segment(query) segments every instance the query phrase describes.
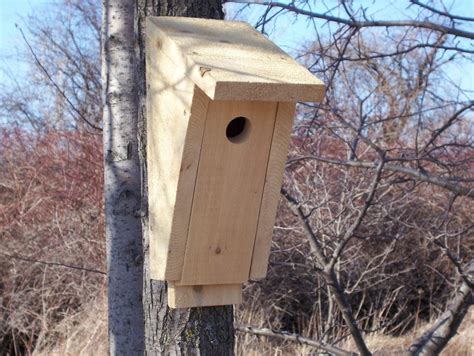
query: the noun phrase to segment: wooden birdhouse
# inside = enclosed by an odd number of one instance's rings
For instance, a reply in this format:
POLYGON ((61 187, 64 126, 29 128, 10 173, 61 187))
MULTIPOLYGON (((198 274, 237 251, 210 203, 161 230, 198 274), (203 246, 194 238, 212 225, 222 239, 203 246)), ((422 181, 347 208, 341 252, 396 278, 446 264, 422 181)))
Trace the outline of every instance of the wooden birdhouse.
POLYGON ((246 23, 203 19, 167 17, 149 17, 146 24, 147 128, 147 159, 149 202, 149 223, 151 278, 168 281, 168 303, 171 308, 232 304, 241 302, 241 285, 251 279, 263 278, 266 274, 272 234, 296 102, 321 101, 324 89, 323 84, 307 70, 246 23))

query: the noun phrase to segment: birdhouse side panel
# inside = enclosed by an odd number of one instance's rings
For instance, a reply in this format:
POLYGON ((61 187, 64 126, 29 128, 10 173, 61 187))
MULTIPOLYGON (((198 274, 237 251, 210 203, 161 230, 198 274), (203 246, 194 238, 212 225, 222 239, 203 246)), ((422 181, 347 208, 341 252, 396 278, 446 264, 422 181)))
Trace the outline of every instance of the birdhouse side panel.
POLYGON ((180 278, 183 260, 193 192, 195 182, 208 99, 186 75, 186 65, 179 65, 161 50, 161 44, 155 31, 147 31, 147 63, 146 67, 147 85, 147 165, 150 248, 150 269, 152 278, 162 280, 176 280, 180 278))
POLYGON ((295 103, 285 102, 280 102, 278 106, 271 148, 267 170, 256 236, 252 259, 250 274, 250 279, 257 279, 264 278, 267 272, 273 232, 278 205, 280 198, 280 192, 285 168, 285 164, 288 153, 288 146, 290 141, 293 123, 295 108, 295 103))
MULTIPOLYGON (((200 154, 204 131, 206 116, 210 100, 205 93, 196 86, 194 86, 194 92, 191 106, 190 113, 179 173, 178 185, 176 193, 176 200, 173 214, 169 245, 168 250, 168 259, 166 265, 165 279, 169 281, 176 281, 181 279, 181 272, 183 265, 192 205, 200 154)), ((187 109, 182 115, 187 115, 187 109)))

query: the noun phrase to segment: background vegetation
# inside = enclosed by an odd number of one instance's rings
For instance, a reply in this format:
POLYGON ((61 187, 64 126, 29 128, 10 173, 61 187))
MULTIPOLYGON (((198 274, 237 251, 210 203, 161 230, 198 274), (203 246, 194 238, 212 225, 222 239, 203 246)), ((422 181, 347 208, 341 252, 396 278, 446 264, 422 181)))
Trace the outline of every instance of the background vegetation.
MULTIPOLYGON (((472 315, 467 312, 472 303, 473 266, 473 135, 472 92, 450 79, 453 66, 472 61, 472 19, 419 6, 413 10, 410 26, 361 24, 370 20, 362 9, 345 2, 338 3, 338 10, 349 23, 318 17, 305 2, 275 5, 259 2, 264 8, 255 26, 265 33, 281 15, 298 14, 314 22, 319 36, 307 39, 297 58, 328 85, 325 101, 317 105, 301 104, 298 109, 275 229, 268 278, 252 282, 245 288, 245 302, 237 309, 238 353, 309 353, 315 348, 279 338, 258 336, 244 328, 248 325, 293 333, 355 351, 361 341, 374 351, 403 351, 451 305, 463 286, 469 290, 456 315, 465 325, 450 344, 452 354, 472 354, 472 315), (444 26, 447 30, 418 25, 426 20, 444 26)), ((34 14, 20 27, 28 76, 18 78, 14 72, 0 94, 0 271, 0 354, 29 354, 35 351, 81 354, 106 352, 104 291, 106 287, 102 200, 103 171, 102 166, 100 56, 100 6, 94 1, 66 0, 52 12, 34 14)))

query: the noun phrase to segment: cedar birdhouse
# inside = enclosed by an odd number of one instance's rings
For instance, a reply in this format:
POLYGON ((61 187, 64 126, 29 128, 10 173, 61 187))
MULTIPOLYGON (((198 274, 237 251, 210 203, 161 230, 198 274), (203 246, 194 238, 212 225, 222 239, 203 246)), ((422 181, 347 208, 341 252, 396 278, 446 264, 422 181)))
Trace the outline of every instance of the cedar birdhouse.
POLYGON ((168 281, 168 305, 173 308, 233 304, 241 302, 241 285, 251 279, 263 278, 266 274, 273 227, 293 120, 295 101, 321 101, 324 85, 307 70, 246 23, 203 19, 167 17, 149 17, 146 24, 147 128, 147 165, 148 169, 150 258, 151 278, 168 281))

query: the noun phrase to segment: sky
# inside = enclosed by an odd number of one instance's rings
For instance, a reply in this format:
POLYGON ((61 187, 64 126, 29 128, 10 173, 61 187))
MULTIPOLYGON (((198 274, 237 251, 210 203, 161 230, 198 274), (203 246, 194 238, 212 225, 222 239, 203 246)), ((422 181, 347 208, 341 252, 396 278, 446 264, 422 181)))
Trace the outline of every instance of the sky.
POLYGON ((24 65, 16 59, 18 52, 18 50, 23 44, 19 31, 15 26, 16 23, 21 24, 23 18, 42 7, 50 6, 54 3, 50 0, 0 0, 0 67, 3 71, 0 71, 0 84, 5 78, 5 69, 13 73, 17 73, 24 70, 24 65))
POLYGON ((4 50, 8 52, 8 48, 15 45, 20 39, 18 35, 18 31, 15 27, 15 23, 21 23, 21 18, 40 7, 51 6, 54 2, 50 0, 0 0, 0 49, 4 55, 4 50))
MULTIPOLYGON (((27 15, 42 9, 47 9, 53 6, 58 6, 56 0, 0 0, 0 67, 7 68, 12 72, 22 71, 22 64, 14 59, 17 49, 23 45, 19 32, 15 27, 15 23, 22 24, 27 15)), ((279 18, 273 28, 268 28, 268 36, 283 49, 294 56, 306 39, 311 38, 314 31, 307 17, 290 15, 279 18)), ((354 7, 361 5, 366 6, 372 9, 372 14, 378 18, 386 19, 402 18, 408 16, 411 9, 407 9, 407 1, 401 0, 354 0, 354 7)), ((467 62, 461 66, 457 65, 450 68, 450 74, 456 82, 461 82, 463 86, 474 91, 474 64, 471 60, 471 64, 467 62)), ((447 0, 453 13, 469 16, 474 16, 474 0, 447 0)), ((239 18, 254 25, 264 10, 264 6, 254 6, 238 14, 239 18)), ((226 4, 227 17, 231 19, 236 16, 236 10, 241 6, 237 4, 226 4)), ((324 1, 317 0, 314 4, 331 4, 332 1, 336 4, 336 0, 329 0, 324 1)), ((312 10, 320 10, 326 8, 318 7, 323 5, 315 5, 312 10)), ((0 82, 4 77, 0 72, 0 82)), ((101 1, 97 0, 99 7, 101 1)))

